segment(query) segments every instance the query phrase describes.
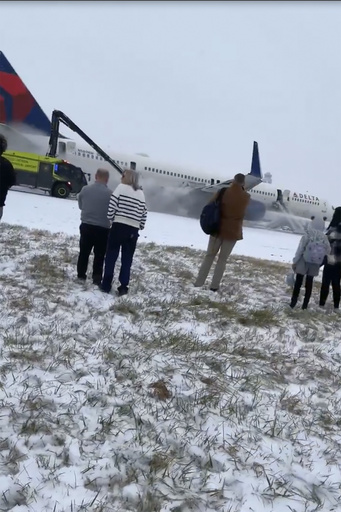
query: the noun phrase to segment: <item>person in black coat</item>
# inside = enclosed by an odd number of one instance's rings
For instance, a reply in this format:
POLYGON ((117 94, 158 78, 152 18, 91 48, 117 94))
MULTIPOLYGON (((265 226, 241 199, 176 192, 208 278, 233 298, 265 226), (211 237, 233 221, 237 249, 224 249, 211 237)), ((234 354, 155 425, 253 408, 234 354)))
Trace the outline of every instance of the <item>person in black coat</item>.
POLYGON ((7 150, 7 141, 5 137, 0 133, 0 220, 3 214, 3 210, 8 191, 12 186, 16 184, 16 177, 14 169, 11 163, 7 158, 3 157, 3 153, 7 150))
POLYGON ((341 278, 341 207, 335 208, 333 217, 326 232, 331 248, 331 253, 326 258, 323 271, 319 305, 323 307, 325 304, 329 293, 330 285, 332 285, 334 309, 339 309, 341 293, 341 284, 340 286, 341 278))

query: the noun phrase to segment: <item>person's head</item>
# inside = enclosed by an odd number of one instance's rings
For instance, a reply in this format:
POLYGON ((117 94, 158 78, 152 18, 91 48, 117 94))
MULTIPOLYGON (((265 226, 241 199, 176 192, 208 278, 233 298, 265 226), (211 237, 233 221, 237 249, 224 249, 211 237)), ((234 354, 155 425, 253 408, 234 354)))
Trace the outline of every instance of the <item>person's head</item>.
POLYGON ((309 227, 314 230, 323 232, 325 229, 325 222, 322 216, 314 216, 312 217, 311 218, 311 222, 309 227))
POLYGON ((0 134, 0 155, 2 155, 7 149, 7 140, 4 135, 0 134))
POLYGON ((121 179, 121 183, 129 185, 135 190, 137 190, 141 188, 139 184, 139 177, 138 172, 131 169, 124 169, 121 179))
POLYGON ((236 183, 240 185, 240 186, 244 186, 245 184, 245 175, 241 173, 239 173, 234 176, 234 183, 236 183))
POLYGON ((338 226, 341 222, 341 207, 336 207, 334 211, 334 213, 331 221, 329 227, 334 227, 338 226))
POLYGON ((109 179, 109 172, 108 170, 99 168, 96 173, 95 178, 96 182, 107 184, 109 179))

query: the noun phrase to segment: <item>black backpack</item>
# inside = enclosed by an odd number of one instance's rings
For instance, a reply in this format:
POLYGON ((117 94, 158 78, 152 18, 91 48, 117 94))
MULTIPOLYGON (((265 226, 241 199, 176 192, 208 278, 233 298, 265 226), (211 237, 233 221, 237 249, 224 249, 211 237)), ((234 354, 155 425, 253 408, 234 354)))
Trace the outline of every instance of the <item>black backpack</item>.
POLYGON ((223 194, 227 188, 220 189, 220 190, 215 200, 205 205, 200 216, 200 223, 201 227, 205 234, 214 236, 218 234, 220 225, 220 217, 221 201, 223 194))

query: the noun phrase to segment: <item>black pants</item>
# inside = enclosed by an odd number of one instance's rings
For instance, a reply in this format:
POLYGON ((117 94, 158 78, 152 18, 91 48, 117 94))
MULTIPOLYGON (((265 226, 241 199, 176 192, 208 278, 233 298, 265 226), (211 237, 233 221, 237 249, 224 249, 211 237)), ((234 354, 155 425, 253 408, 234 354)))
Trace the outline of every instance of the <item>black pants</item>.
POLYGON ((341 265, 339 264, 332 265, 326 264, 323 270, 321 291, 320 292, 320 305, 324 306, 328 296, 329 292, 330 284, 332 285, 333 297, 334 307, 339 309, 340 299, 340 295, 341 265))
POLYGON ((120 284, 122 289, 127 289, 129 284, 131 267, 138 238, 138 229, 121 223, 113 223, 112 227, 109 234, 107 250, 105 261, 105 268, 102 283, 102 290, 106 292, 110 292, 114 273, 115 265, 121 249, 121 267, 119 277, 120 284))
MULTIPOLYGON (((301 287, 303 283, 304 275, 300 274, 297 274, 296 277, 290 306, 293 307, 296 305, 300 292, 301 287)), ((305 294, 302 309, 307 309, 308 304, 311 296, 313 285, 313 278, 314 277, 306 275, 305 288, 305 294)))
POLYGON ((77 273, 79 278, 85 279, 88 265, 89 257, 91 253, 92 249, 94 249, 94 257, 92 278, 95 283, 100 284, 102 277, 104 260, 106 251, 109 229, 99 226, 82 223, 80 226, 80 250, 77 265, 77 273))

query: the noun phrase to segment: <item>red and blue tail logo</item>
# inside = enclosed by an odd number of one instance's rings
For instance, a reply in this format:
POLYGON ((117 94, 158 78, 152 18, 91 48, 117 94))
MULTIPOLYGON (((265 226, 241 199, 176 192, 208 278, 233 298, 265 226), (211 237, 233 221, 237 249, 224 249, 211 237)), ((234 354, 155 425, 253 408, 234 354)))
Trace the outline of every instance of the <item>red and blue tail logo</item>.
POLYGON ((32 127, 47 135, 50 135, 51 129, 51 125, 50 121, 16 72, 6 58, 4 54, 0 51, 0 123, 9 125, 19 123, 24 126, 32 127))

